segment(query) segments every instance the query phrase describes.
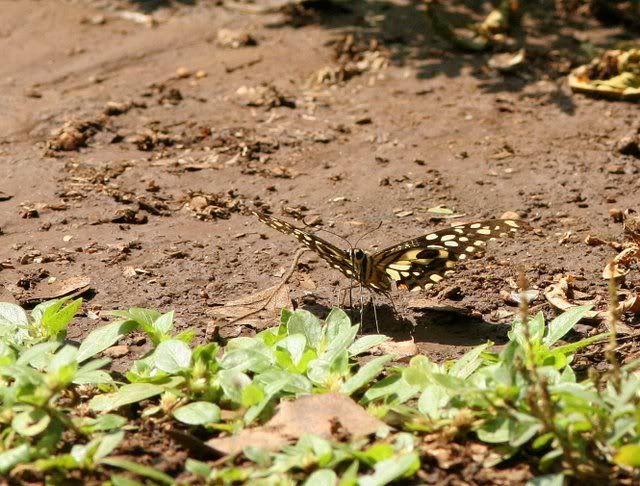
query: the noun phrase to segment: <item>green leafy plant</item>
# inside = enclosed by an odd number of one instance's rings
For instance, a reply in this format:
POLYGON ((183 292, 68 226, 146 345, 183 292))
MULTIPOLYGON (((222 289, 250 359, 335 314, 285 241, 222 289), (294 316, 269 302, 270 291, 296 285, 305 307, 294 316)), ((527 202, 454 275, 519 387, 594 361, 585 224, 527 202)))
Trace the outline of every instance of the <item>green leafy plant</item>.
MULTIPOLYGON (((72 430, 81 435, 86 434, 74 421, 64 404, 73 393, 74 386, 92 384, 113 384, 110 374, 100 369, 109 363, 108 359, 91 359, 94 354, 85 350, 82 354, 78 348, 63 341, 68 325, 81 305, 81 299, 65 305, 66 298, 37 306, 31 313, 31 318, 18 306, 6 303, 0 303, 2 338, 0 345, 0 471, 4 473, 19 463, 48 455, 55 449, 65 430, 72 430)), ((91 335, 86 341, 91 343, 91 335)))
POLYGON ((508 335, 509 342, 498 350, 490 342, 474 348, 455 361, 437 363, 422 355, 414 356, 407 365, 392 364, 393 355, 364 356, 389 338, 381 335, 358 336, 358 329, 343 311, 334 308, 323 322, 307 311, 283 311, 279 325, 249 337, 232 338, 226 344, 208 343, 193 346, 193 331, 173 332, 173 314, 141 309, 114 312, 114 321, 89 333, 79 346, 65 341, 66 329, 82 301, 61 300, 39 305, 29 314, 13 304, 0 304, 0 473, 9 475, 19 466, 63 480, 74 470, 109 477, 112 485, 141 484, 111 471, 119 469, 161 484, 171 484, 175 478, 114 454, 124 442, 126 430, 138 428, 132 421, 149 421, 149 426, 177 424, 185 431, 212 438, 232 435, 270 420, 278 403, 311 394, 339 393, 352 397, 370 413, 396 427, 380 429, 375 437, 338 441, 305 434, 293 444, 272 453, 254 446, 243 448, 244 461, 210 464, 188 459, 185 471, 199 482, 222 484, 251 481, 256 484, 342 484, 380 485, 415 476, 421 465, 423 434, 442 434, 450 440, 476 440, 491 446, 495 464, 525 451, 542 475, 531 484, 561 484, 566 477, 597 478, 637 473, 640 433, 638 361, 621 366, 611 357, 608 371, 578 376, 572 366, 575 354, 585 347, 607 339, 605 334, 569 343, 560 342, 588 310, 587 306, 573 309, 546 323, 543 314, 517 319, 508 335), (153 347, 121 376, 103 370, 110 360, 95 357, 127 334, 139 330, 147 335, 153 347))

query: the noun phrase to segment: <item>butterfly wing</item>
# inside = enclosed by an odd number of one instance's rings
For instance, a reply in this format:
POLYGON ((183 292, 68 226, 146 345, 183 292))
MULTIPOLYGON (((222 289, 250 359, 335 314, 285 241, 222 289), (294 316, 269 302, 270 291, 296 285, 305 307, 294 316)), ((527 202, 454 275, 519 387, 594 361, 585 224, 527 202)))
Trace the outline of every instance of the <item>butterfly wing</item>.
POLYGON ((528 227, 524 221, 506 220, 490 220, 458 225, 444 229, 410 240, 380 251, 372 255, 376 267, 387 274, 390 278, 396 282, 397 287, 413 291, 429 288, 438 283, 446 276, 452 274, 458 261, 463 260, 473 255, 482 253, 487 241, 508 236, 528 227))
POLYGON ((354 276, 353 265, 350 254, 340 249, 323 239, 313 234, 300 229, 283 220, 263 213, 253 212, 263 223, 283 233, 294 237, 317 254, 326 261, 334 268, 351 278, 354 276))

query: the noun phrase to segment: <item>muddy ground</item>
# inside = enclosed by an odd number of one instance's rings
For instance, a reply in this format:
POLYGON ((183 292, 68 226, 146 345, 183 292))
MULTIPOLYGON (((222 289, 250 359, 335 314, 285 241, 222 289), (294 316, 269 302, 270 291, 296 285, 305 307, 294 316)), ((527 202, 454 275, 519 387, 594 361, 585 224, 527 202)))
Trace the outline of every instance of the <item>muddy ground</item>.
MULTIPOLYGON (((401 339, 414 337, 421 351, 439 361, 489 339, 500 342, 517 309, 504 298, 514 290, 518 265, 522 265, 533 289, 541 289, 571 274, 585 299, 605 299, 606 287, 601 270, 614 251, 584 244, 587 234, 619 238, 623 227, 611 217, 610 210, 638 207, 640 160, 616 152, 616 142, 638 126, 638 105, 572 95, 566 84, 566 73, 586 58, 580 46, 612 44, 625 32, 580 16, 567 23, 557 18, 550 1, 538 2, 522 22, 530 58, 516 73, 501 74, 487 67, 488 54, 457 53, 430 32, 419 3, 397 1, 347 7, 297 8, 288 13, 250 12, 212 2, 38 1, 3 2, 0 25, 0 228, 1 300, 24 302, 56 294, 57 286, 69 277, 88 277, 91 283, 82 317, 71 327, 70 337, 76 340, 101 323, 107 310, 139 306, 176 311, 180 327, 195 327, 202 338, 215 322, 222 337, 254 332, 274 321, 228 326, 213 314, 220 304, 275 285, 290 265, 298 243, 258 222, 248 211, 252 208, 270 208, 277 216, 313 223, 351 240, 379 227, 359 243, 364 248, 381 248, 460 221, 499 217, 509 210, 530 221, 535 231, 490 246, 486 259, 470 261, 456 276, 419 295, 394 292, 393 299, 403 318, 394 317, 385 299, 379 300, 382 331, 401 339), (122 14, 123 10, 149 14, 141 24, 122 14), (436 206, 453 209, 455 218, 432 211, 436 206), (434 313, 433 306, 455 306, 456 312, 434 313)), ((289 284, 295 304, 322 313, 337 302, 337 290, 349 282, 317 257, 307 252, 289 284)), ((148 344, 133 339, 120 367, 141 355, 148 344)), ((556 313, 541 297, 531 304, 551 316, 556 313)), ((488 9, 458 10, 478 21, 488 9)), ((589 323, 577 326, 580 334, 596 332, 589 323)), ((637 288, 639 281, 632 273, 626 285, 637 288)), ((328 234, 326 238, 343 247, 347 244, 328 234)), ((366 329, 374 329, 369 311, 366 329)))

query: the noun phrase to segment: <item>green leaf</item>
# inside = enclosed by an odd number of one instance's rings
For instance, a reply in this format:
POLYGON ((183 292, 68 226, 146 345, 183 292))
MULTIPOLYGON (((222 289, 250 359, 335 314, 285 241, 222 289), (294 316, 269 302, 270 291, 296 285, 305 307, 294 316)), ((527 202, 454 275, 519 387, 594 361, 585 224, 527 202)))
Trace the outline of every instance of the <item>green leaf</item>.
POLYGON ((106 412, 111 411, 126 405, 139 402, 160 394, 164 391, 164 387, 148 383, 133 383, 122 386, 118 391, 111 393, 96 396, 91 399, 89 403, 89 408, 94 411, 99 412, 106 412))
POLYGON ((464 380, 455 376, 443 374, 444 373, 433 373, 432 377, 434 381, 445 387, 451 390, 462 392, 468 390, 468 386, 464 380))
POLYGON ((133 321, 124 321, 120 320, 99 328, 91 332, 82 342, 80 346, 77 358, 78 362, 82 362, 94 356, 115 344, 120 338, 132 332, 137 328, 137 324, 133 321))
POLYGON ((351 321, 348 315, 341 309, 337 308, 333 308, 325 319, 326 325, 325 332, 326 340, 330 342, 341 333, 346 331, 351 328, 351 321))
POLYGON ((549 474, 547 475, 539 476, 527 481, 526 486, 563 486, 565 483, 565 478, 564 474, 549 474))
POLYGON ((529 333, 532 343, 539 343, 542 339, 544 334, 545 328, 545 318, 543 312, 538 312, 533 318, 529 320, 529 333))
POLYGON ((205 425, 209 423, 220 421, 220 408, 213 403, 202 401, 197 402, 193 402, 174 410, 172 415, 179 421, 189 425, 205 425))
MULTIPOLYGON (((127 311, 124 311, 124 316, 125 316, 137 322, 141 326, 145 329, 152 329, 154 321, 160 317, 160 312, 151 309, 139 308, 131 308, 127 311)), ((120 315, 116 314, 114 311, 114 315, 120 315)))
POLYGON ((72 383, 77 385, 88 384, 94 385, 103 384, 110 384, 114 383, 114 381, 107 371, 99 370, 92 370, 90 371, 78 371, 73 378, 72 383))
POLYGON ((70 345, 65 345, 64 347, 57 351, 55 355, 53 355, 48 367, 48 372, 55 374, 59 372, 63 368, 67 366, 72 364, 77 366, 77 362, 76 360, 78 352, 78 348, 70 345))
POLYGON ((241 404, 245 407, 250 407, 259 403, 264 397, 264 392, 262 388, 258 385, 254 383, 251 383, 242 389, 241 398, 241 404))
POLYGON ((16 465, 29 462, 30 456, 29 446, 26 442, 18 446, 0 453, 0 474, 5 474, 12 470, 16 465))
POLYGON ((469 351, 456 361, 451 368, 449 373, 454 376, 461 378, 468 378, 482 363, 481 354, 494 343, 489 342, 478 346, 469 351))
POLYGON ((565 345, 554 347, 553 350, 555 353, 572 354, 578 350, 588 346, 594 343, 604 341, 609 337, 609 333, 603 333, 593 336, 574 342, 565 345))
POLYGON ((251 378, 246 374, 236 367, 228 370, 221 370, 218 374, 218 380, 223 391, 227 397, 236 403, 242 403, 242 398, 243 390, 247 387, 251 385, 251 378))
POLYGON ((357 453, 358 457, 363 459, 368 465, 372 466, 381 461, 391 458, 394 454, 394 449, 392 445, 387 443, 375 443, 369 447, 362 453, 357 453))
POLYGON ((476 432, 479 440, 489 443, 503 443, 509 441, 510 431, 510 420, 503 418, 497 418, 482 425, 476 432))
POLYGON ((119 475, 111 475, 110 480, 112 486, 145 486, 141 482, 119 475))
POLYGON ((100 462, 103 464, 126 470, 130 472, 159 482, 163 484, 171 485, 174 484, 174 479, 164 473, 150 467, 139 464, 128 460, 117 458, 105 458, 100 462))
POLYGON ((65 331, 68 325, 82 305, 82 299, 78 298, 62 308, 67 299, 60 299, 56 305, 53 305, 47 308, 42 315, 41 324, 47 332, 47 336, 51 337, 55 337, 62 332, 65 331))
POLYGON ((88 434, 122 428, 127 424, 127 418, 113 414, 103 414, 105 415, 100 415, 95 418, 89 417, 83 417, 77 420, 77 426, 84 432, 88 434))
POLYGON ((71 470, 79 468, 80 465, 76 459, 70 454, 60 454, 35 461, 35 467, 41 471, 46 471, 54 469, 57 470, 71 470))
POLYGON ((614 458, 614 462, 619 465, 622 465, 636 468, 640 467, 640 444, 629 444, 621 447, 618 450, 614 458))
POLYGON ((174 310, 166 313, 159 316, 158 318, 154 320, 153 325, 154 329, 160 334, 165 335, 170 331, 173 326, 174 314, 174 310))
POLYGON ((440 417, 443 409, 449 401, 450 397, 447 389, 437 384, 429 384, 424 388, 418 401, 418 407, 419 411, 433 419, 436 419, 440 417))
POLYGON ((176 373, 184 369, 188 368, 191 362, 191 350, 187 344, 182 341, 174 339, 170 339, 160 343, 154 352, 155 366, 161 370, 171 374, 176 373))
POLYGON ((187 329, 180 332, 174 336, 174 338, 181 341, 187 343, 185 344, 190 344, 196 336, 196 333, 194 329, 187 329))
POLYGON ((384 367, 384 364, 391 360, 393 357, 385 355, 373 359, 361 367, 356 374, 343 383, 340 392, 349 395, 353 394, 353 393, 366 385, 381 373, 384 367))
POLYGON ((543 455, 539 462, 539 469, 542 471, 549 470, 553 465, 559 458, 563 457, 563 450, 559 447, 552 450, 543 455))
POLYGON ((535 450, 545 448, 548 446, 555 437, 555 436, 552 432, 548 432, 539 436, 532 442, 531 447, 535 450))
POLYGON ((191 458, 187 458, 185 465, 185 470, 190 473, 200 477, 201 478, 208 478, 211 472, 211 468, 208 464, 191 458))
POLYGON ((530 418, 527 420, 521 420, 517 422, 511 422, 510 438, 509 443, 512 447, 521 447, 535 437, 542 429, 542 424, 530 418))
MULTIPOLYGON (((290 335, 278 342, 276 347, 288 350, 292 363, 296 366, 299 364, 304 354, 307 343, 307 337, 303 334, 290 334, 290 335)), ((295 314, 290 322, 296 318, 295 314)))
POLYGON ((0 302, 0 327, 6 326, 10 328, 25 327, 28 325, 28 317, 25 311, 19 306, 15 304, 3 302, 0 302))
POLYGON ((99 444, 93 456, 95 461, 99 461, 113 452, 118 446, 122 441, 124 437, 124 431, 117 431, 112 433, 104 435, 102 438, 100 438, 99 444))
POLYGON ((46 366, 45 363, 49 361, 52 355, 61 345, 61 343, 56 341, 47 341, 35 345, 20 354, 19 358, 17 359, 16 364, 21 365, 30 365, 38 369, 42 369, 46 366))
POLYGON ((289 336, 296 334, 301 334, 306 337, 306 341, 311 348, 316 349, 318 346, 322 337, 322 328, 320 320, 311 313, 309 311, 298 309, 289 318, 286 325, 289 336))
POLYGON ((593 306, 588 305, 574 307, 561 314, 549 323, 547 335, 543 339, 543 344, 550 346, 563 337, 576 325, 593 306))
POLYGON ((414 395, 419 391, 418 387, 409 384, 398 374, 388 376, 379 381, 370 388, 364 393, 362 403, 366 404, 380 398, 384 398, 387 403, 391 402, 395 404, 403 403, 414 395))
POLYGON ((420 467, 420 463, 419 456, 415 453, 409 453, 384 460, 375 464, 374 469, 374 473, 370 475, 361 476, 359 482, 359 486, 380 486, 388 484, 397 479, 404 477, 408 477, 414 474, 420 467))
POLYGON ((303 484, 305 486, 333 486, 337 484, 338 478, 336 474, 333 470, 329 469, 319 469, 310 475, 303 484))
POLYGON ((348 364, 348 356, 347 349, 351 346, 358 331, 359 327, 357 324, 348 328, 344 328, 336 335, 329 342, 327 349, 324 354, 321 355, 320 358, 332 364, 336 358, 342 354, 346 355, 348 364))
POLYGON ((384 335, 366 335, 360 337, 349 346, 348 351, 351 356, 355 356, 361 354, 378 345, 389 340, 390 338, 384 335))
POLYGON ((411 385, 421 388, 432 382, 433 373, 438 371, 438 367, 425 356, 419 355, 412 358, 408 367, 402 369, 402 375, 404 380, 411 385))
POLYGON ((248 446, 243 449, 243 453, 246 458, 262 467, 268 467, 271 463, 271 453, 267 450, 260 447, 248 446))
POLYGON ((358 476, 359 462, 355 459, 349 466, 341 475, 338 486, 356 486, 357 484, 358 476))
POLYGON ((283 325, 286 325, 288 321, 294 313, 295 312, 291 310, 286 308, 282 308, 281 311, 280 323, 283 325))
POLYGON ((39 409, 32 409, 17 414, 12 418, 11 427, 19 434, 28 437, 37 435, 43 432, 49 425, 51 421, 51 417, 43 410, 39 409))

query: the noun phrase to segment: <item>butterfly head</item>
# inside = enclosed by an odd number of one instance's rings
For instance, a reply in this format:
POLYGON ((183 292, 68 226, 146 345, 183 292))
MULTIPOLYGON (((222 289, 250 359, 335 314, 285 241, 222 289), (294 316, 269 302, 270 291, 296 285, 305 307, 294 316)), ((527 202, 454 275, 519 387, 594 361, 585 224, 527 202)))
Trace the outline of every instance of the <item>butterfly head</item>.
POLYGON ((369 266, 370 260, 370 254, 363 250, 358 248, 350 249, 351 260, 355 275, 353 276, 357 279, 361 281, 365 280, 368 273, 369 266))

